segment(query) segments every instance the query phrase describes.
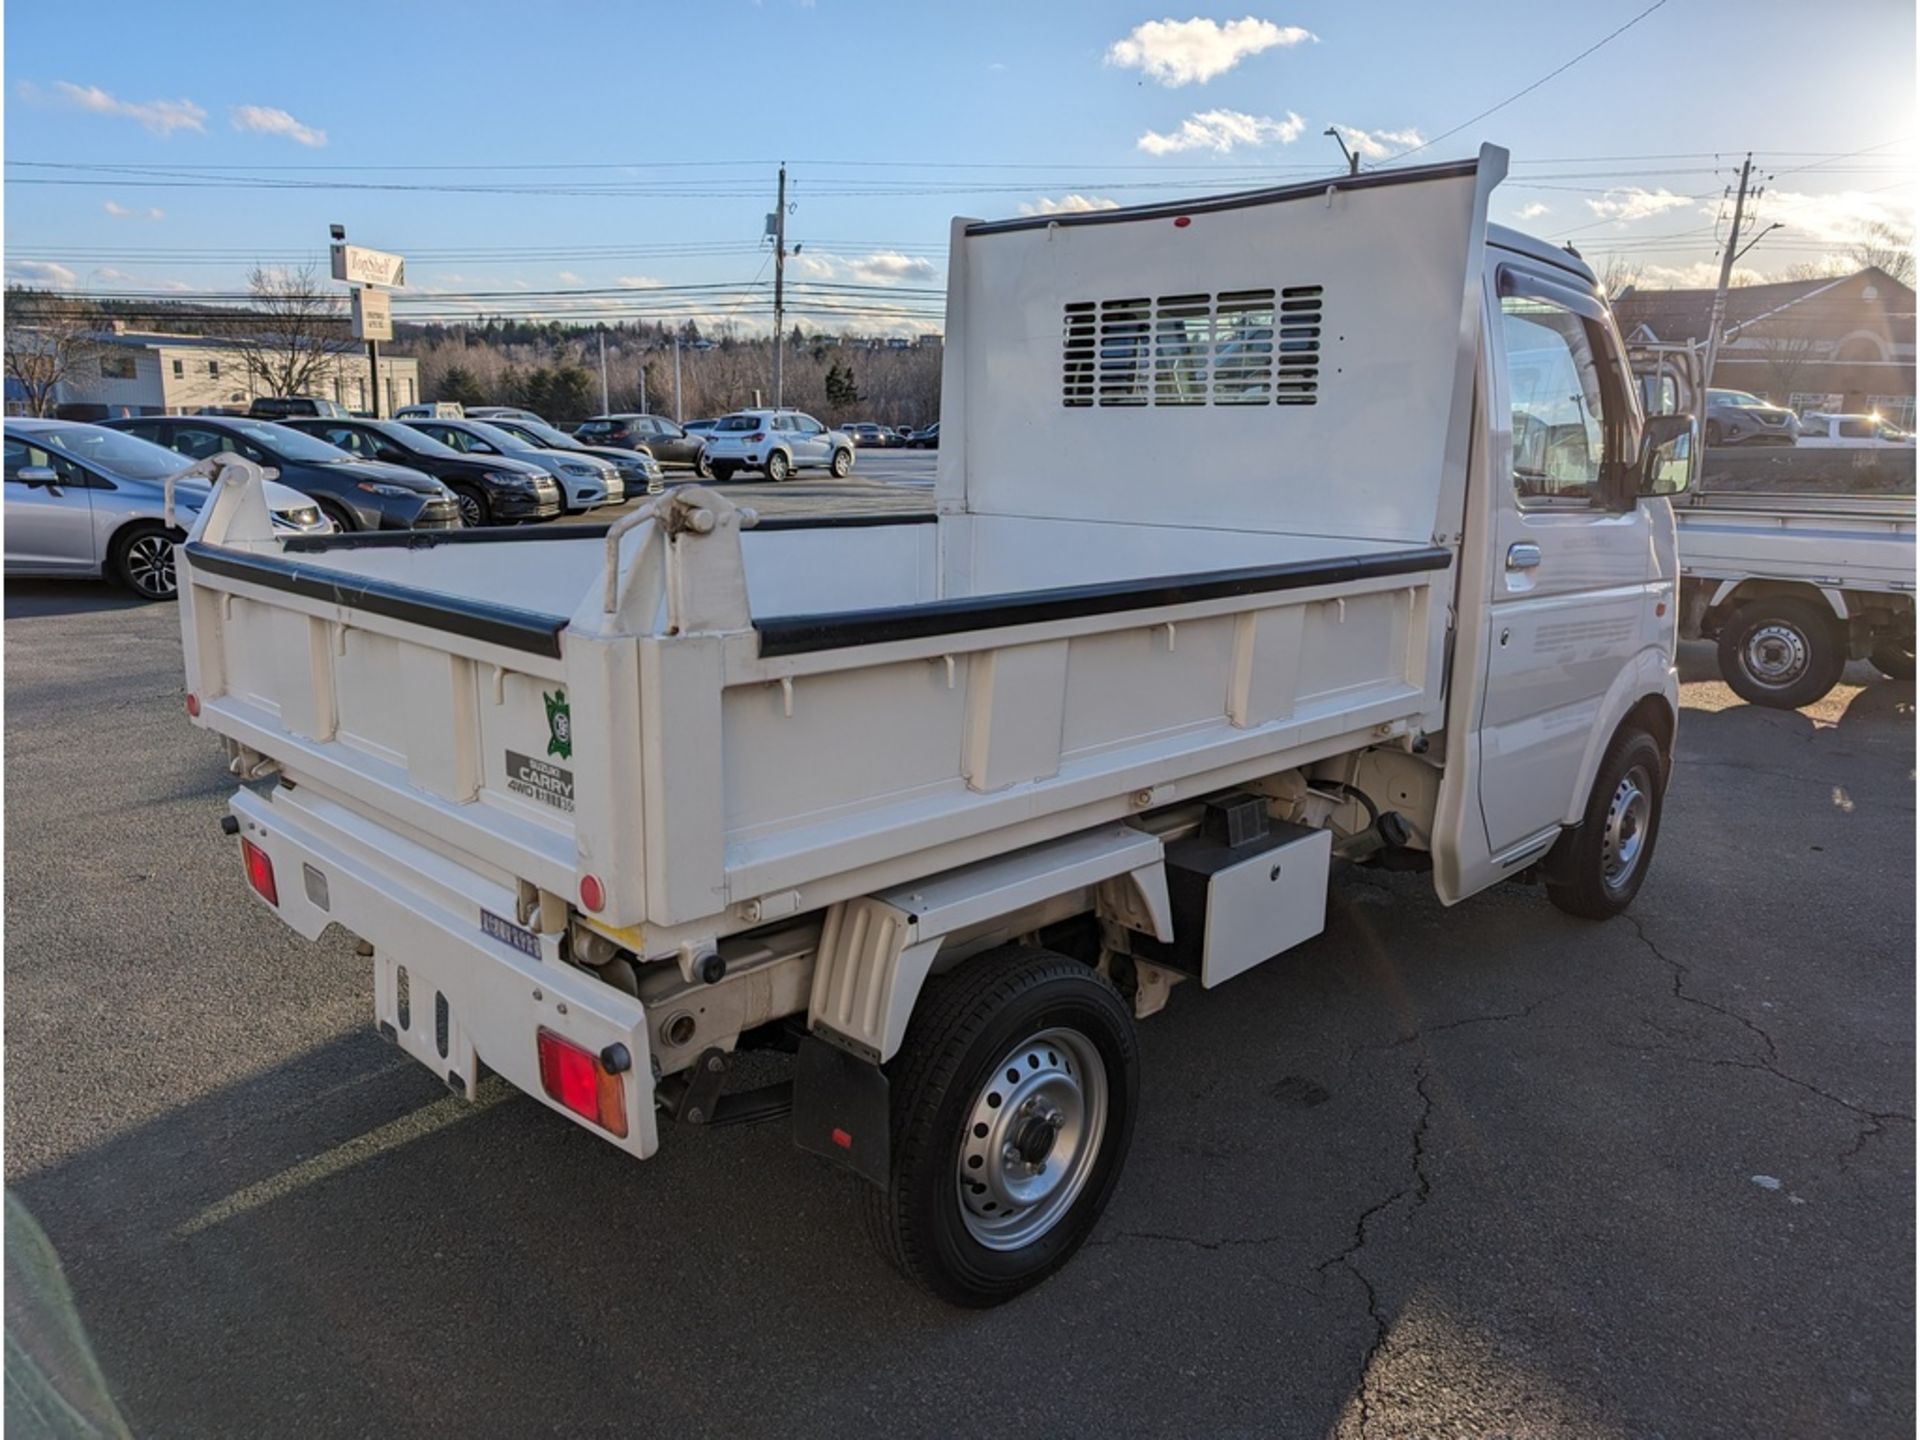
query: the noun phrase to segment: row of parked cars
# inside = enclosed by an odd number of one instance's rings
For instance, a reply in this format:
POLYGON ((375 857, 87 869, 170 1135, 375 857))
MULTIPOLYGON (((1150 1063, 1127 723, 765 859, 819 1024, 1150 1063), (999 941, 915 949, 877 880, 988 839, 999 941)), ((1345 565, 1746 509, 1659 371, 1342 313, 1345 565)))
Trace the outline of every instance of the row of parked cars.
POLYGON ((1708 446, 1741 445, 1790 445, 1835 448, 1914 448, 1915 436, 1873 414, 1813 412, 1801 414, 1744 391, 1709 388, 1704 440, 1708 446))
MULTIPOLYGON (((721 482, 750 471, 779 482, 806 468, 845 477, 861 444, 901 444, 899 431, 869 441, 866 424, 834 429, 797 410, 750 410, 683 426, 655 415, 619 414, 595 417, 568 434, 532 412, 509 407, 407 406, 393 420, 371 419, 316 396, 257 399, 248 412, 118 417, 100 421, 8 419, 5 428, 5 567, 8 574, 108 576, 146 599, 173 598, 172 544, 209 493, 204 481, 177 486, 174 527, 165 522, 165 478, 220 453, 235 453, 275 473, 270 492, 275 524, 292 532, 419 530, 538 522, 583 513, 664 488, 666 465, 721 482)), ((906 442, 937 447, 937 423, 906 442)))

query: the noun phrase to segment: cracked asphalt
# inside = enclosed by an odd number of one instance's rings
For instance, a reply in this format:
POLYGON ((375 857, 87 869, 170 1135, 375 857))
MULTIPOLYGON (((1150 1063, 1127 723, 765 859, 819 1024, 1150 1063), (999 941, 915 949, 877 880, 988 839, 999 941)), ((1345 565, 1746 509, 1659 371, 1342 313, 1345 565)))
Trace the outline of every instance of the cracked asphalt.
POLYGON ((868 1250, 855 1224, 853 1182, 792 1149, 779 1126, 670 1134, 658 1159, 638 1165, 524 1098, 489 1088, 469 1107, 375 1038, 366 972, 343 937, 304 945, 250 900, 217 822, 228 786, 213 741, 183 724, 175 616, 89 585, 13 584, 6 592, 6 1174, 62 1252, 82 1316, 135 1430, 169 1436, 469 1434, 1132 1434, 1286 1436, 1906 1436, 1914 1430, 1914 691, 1857 666, 1821 706, 1783 715, 1738 704, 1690 648, 1678 761, 1654 871, 1631 918, 1597 926, 1560 916, 1537 892, 1509 885, 1447 912, 1414 875, 1349 874, 1336 884, 1326 935, 1210 995, 1184 988, 1142 1032, 1146 1097, 1126 1178, 1092 1242, 1053 1282, 996 1313, 959 1313, 919 1297, 868 1250))

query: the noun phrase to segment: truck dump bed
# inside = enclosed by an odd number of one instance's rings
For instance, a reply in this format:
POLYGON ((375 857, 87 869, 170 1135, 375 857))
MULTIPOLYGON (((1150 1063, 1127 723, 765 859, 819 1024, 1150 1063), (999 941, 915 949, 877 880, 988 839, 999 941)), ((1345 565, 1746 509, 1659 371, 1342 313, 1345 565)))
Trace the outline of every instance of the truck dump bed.
POLYGON ((1477 162, 1212 202, 1193 213, 955 228, 937 517, 757 524, 717 492, 688 486, 611 528, 281 541, 273 535, 255 485, 230 478, 182 551, 182 619, 197 722, 230 738, 246 773, 280 772, 320 801, 372 820, 481 877, 506 914, 579 903, 639 954, 654 956, 1374 742, 1441 727, 1446 628, 1463 499, 1486 202, 1505 160, 1494 150, 1477 162), (1015 284, 1036 257, 1002 267, 1012 247, 1047 247, 1044 287, 1015 284))

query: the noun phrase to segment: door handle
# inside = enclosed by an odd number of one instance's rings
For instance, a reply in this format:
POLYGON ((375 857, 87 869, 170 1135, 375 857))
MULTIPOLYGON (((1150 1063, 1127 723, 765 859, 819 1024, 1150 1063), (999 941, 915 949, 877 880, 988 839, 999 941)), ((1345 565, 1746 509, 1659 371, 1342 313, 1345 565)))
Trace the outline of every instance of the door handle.
POLYGON ((1538 567, 1542 559, 1542 553, 1538 544, 1533 542, 1517 542, 1509 546, 1506 559, 1506 568, 1511 571, 1532 569, 1538 567))

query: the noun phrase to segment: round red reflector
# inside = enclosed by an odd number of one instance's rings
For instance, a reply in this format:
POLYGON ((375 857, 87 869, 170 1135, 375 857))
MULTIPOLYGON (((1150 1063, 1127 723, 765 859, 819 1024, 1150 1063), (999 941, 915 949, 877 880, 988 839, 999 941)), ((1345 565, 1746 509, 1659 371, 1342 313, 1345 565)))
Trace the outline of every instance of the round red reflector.
POLYGON ((185 695, 185 708, 188 715, 193 718, 197 718, 201 711, 201 704, 196 694, 190 692, 185 695))
POLYGON ((1191 217, 1182 215, 1176 218, 1173 223, 1178 228, 1183 228, 1188 227, 1191 223, 1191 217))
POLYGON ((587 874, 580 881, 579 890, 581 902, 586 909, 593 912, 598 912, 603 909, 605 902, 604 888, 601 881, 595 875, 587 874))

